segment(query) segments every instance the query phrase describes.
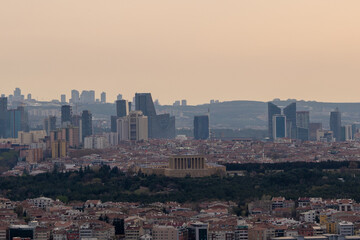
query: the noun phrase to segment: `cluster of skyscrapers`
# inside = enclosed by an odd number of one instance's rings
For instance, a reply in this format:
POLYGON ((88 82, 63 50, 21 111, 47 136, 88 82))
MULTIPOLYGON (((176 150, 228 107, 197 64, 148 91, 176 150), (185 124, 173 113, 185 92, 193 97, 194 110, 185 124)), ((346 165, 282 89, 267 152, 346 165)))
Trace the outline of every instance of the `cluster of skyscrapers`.
POLYGON ((117 115, 111 117, 111 131, 119 133, 119 140, 143 140, 148 138, 165 139, 170 139, 175 138, 175 118, 169 114, 157 114, 155 108, 152 98, 151 93, 135 93, 135 111, 131 112, 131 102, 127 102, 126 100, 116 100, 116 109, 117 115))
MULTIPOLYGON (((72 90, 71 93, 71 97, 69 101, 69 103, 76 104, 80 103, 85 104, 92 104, 97 102, 106 103, 106 93, 104 92, 103 91, 100 95, 100 99, 96 99, 95 96, 95 91, 93 90, 83 90, 80 95, 79 90, 72 90)), ((66 102, 66 95, 62 95, 61 100, 62 103, 66 102)))
POLYGON ((305 141, 309 140, 332 141, 344 141, 353 139, 354 134, 356 131, 356 125, 349 125, 341 126, 341 114, 337 108, 335 111, 330 112, 330 130, 322 130, 322 123, 311 123, 309 111, 296 111, 296 102, 290 104, 282 109, 270 101, 268 104, 268 124, 269 138, 272 140, 283 139, 281 138, 297 139, 305 141))
POLYGON ((23 106, 19 106, 15 109, 8 109, 8 99, 5 97, 1 97, 0 100, 0 138, 17 138, 18 136, 18 132, 21 131, 28 131, 29 129, 28 120, 28 116, 23 106))

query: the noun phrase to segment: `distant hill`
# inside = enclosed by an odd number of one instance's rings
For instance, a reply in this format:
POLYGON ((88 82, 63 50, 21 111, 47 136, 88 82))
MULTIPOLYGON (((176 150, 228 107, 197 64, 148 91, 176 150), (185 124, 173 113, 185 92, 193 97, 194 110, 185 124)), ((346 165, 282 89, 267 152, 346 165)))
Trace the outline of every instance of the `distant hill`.
MULTIPOLYGON (((210 124, 212 129, 243 129, 247 128, 258 129, 267 129, 267 102, 255 101, 230 101, 218 103, 198 105, 194 106, 182 106, 156 105, 157 113, 169 113, 176 117, 176 128, 193 128, 193 119, 195 115, 201 115, 210 113, 210 124)), ((360 122, 360 103, 332 103, 309 101, 297 101, 297 111, 310 111, 310 122, 322 122, 324 127, 328 129, 330 112, 338 107, 342 114, 342 124, 350 124, 360 122)), ((115 114, 115 104, 108 103, 102 104, 89 104, 78 106, 77 111, 79 112, 84 109, 90 110, 93 114, 94 118, 99 119, 110 120, 110 116, 115 114)), ((27 108, 32 109, 50 108, 56 110, 60 116, 60 105, 39 106, 32 106, 27 108)), ((277 100, 273 101, 276 105, 284 107, 296 100, 290 100, 284 101, 277 100)), ((35 119, 39 122, 41 119, 35 119)))
MULTIPOLYGON (((244 128, 267 129, 267 102, 249 101, 231 101, 225 102, 192 106, 157 106, 157 112, 167 112, 176 116, 176 123, 177 127, 192 127, 193 123, 192 123, 194 115, 207 114, 210 109, 210 122, 212 128, 229 128, 234 129, 238 128, 242 129, 244 128)), ((360 122, 360 103, 329 103, 310 101, 297 101, 297 111, 310 111, 310 122, 322 122, 324 127, 329 127, 329 120, 330 112, 334 110, 337 106, 342 113, 342 124, 351 124, 356 122, 360 122)), ((276 105, 284 107, 294 101, 273 101, 276 105)))

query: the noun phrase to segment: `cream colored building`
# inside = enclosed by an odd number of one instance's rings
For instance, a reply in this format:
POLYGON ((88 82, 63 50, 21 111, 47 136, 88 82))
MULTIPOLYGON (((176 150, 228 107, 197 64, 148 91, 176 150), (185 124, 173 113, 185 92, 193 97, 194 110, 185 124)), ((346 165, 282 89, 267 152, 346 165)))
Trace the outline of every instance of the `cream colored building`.
POLYGON ((162 226, 157 225, 153 226, 153 235, 152 233, 153 240, 177 240, 178 238, 178 229, 172 226, 162 226))
POLYGON ((142 167, 136 170, 141 170, 142 173, 149 175, 153 174, 160 175, 164 175, 170 177, 184 177, 188 176, 193 177, 204 177, 213 175, 224 176, 226 175, 226 167, 221 165, 215 164, 207 164, 204 156, 200 155, 179 155, 170 157, 168 165, 148 166, 142 167))
POLYGON ((144 140, 148 140, 148 117, 143 115, 144 114, 140 111, 131 111, 128 116, 123 117, 118 119, 117 121, 117 125, 118 137, 119 141, 129 140, 136 141, 144 140))

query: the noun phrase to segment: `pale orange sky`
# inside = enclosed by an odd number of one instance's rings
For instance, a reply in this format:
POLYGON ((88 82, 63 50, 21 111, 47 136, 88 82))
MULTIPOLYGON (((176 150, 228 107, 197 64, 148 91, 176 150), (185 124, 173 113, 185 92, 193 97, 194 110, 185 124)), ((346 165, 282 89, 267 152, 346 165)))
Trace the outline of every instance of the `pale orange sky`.
POLYGON ((267 101, 277 97, 283 99, 292 98, 323 101, 360 102, 360 0, 354 0, 198 0, 108 0, 104 1, 86 0, 21 0, 3 0, 0 4, 0 92, 8 94, 16 87, 21 87, 24 93, 31 92, 38 100, 58 98, 65 92, 69 98, 71 89, 95 89, 98 97, 101 91, 107 92, 109 101, 113 101, 118 93, 122 93, 124 97, 131 100, 135 92, 150 92, 164 104, 172 103, 176 100, 187 99, 189 104, 205 103, 211 99, 228 100, 260 100, 267 101))

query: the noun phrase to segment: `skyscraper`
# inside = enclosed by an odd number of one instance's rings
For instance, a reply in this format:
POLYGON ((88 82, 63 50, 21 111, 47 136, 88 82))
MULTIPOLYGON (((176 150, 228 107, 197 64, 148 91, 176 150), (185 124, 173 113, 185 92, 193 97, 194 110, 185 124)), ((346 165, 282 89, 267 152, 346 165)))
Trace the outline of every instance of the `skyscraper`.
POLYGON ((281 108, 270 102, 268 102, 268 127, 269 135, 270 139, 274 139, 273 133, 273 116, 277 114, 277 115, 281 114, 285 115, 287 123, 286 124, 287 129, 286 132, 287 136, 286 137, 294 139, 296 138, 297 127, 296 122, 296 102, 290 104, 283 109, 283 113, 282 113, 281 108))
POLYGON ((8 106, 7 98, 5 97, 1 97, 0 100, 0 138, 4 138, 7 136, 8 120, 8 115, 7 104, 8 106))
POLYGON ((138 111, 142 111, 144 115, 149 117, 151 116, 155 116, 156 114, 156 112, 152 98, 151 93, 136 93, 135 96, 135 110, 138 111))
POLYGON ((50 132, 56 130, 56 116, 50 116, 44 119, 44 129, 46 132, 48 136, 50 136, 50 132))
POLYGON ((163 114, 157 115, 154 104, 152 98, 151 93, 135 93, 135 107, 136 111, 142 111, 144 115, 148 117, 148 123, 149 135, 148 133, 149 138, 158 139, 168 139, 175 138, 175 118, 169 114, 163 114))
POLYGON ((26 112, 24 107, 20 106, 16 109, 12 109, 8 111, 9 117, 9 133, 8 137, 13 138, 17 138, 18 136, 18 132, 21 131, 29 131, 28 118, 27 112, 26 112))
POLYGON ((92 115, 90 111, 86 110, 85 109, 82 113, 81 120, 81 127, 82 137, 82 141, 84 141, 84 138, 88 136, 92 135, 92 115))
POLYGON ((279 114, 275 114, 274 116, 273 114, 273 139, 275 140, 279 138, 286 138, 287 136, 287 129, 288 129, 286 125, 287 123, 286 116, 284 115, 279 114))
POLYGON ((126 100, 117 100, 116 103, 116 107, 117 117, 123 117, 127 115, 128 115, 129 112, 128 103, 126 100))
POLYGON ((201 139, 208 139, 209 137, 209 117, 208 115, 205 115, 201 116, 195 116, 194 119, 194 138, 198 140, 201 139))
POLYGON ((281 109, 277 106, 274 104, 270 102, 268 102, 268 125, 269 137, 270 139, 274 139, 273 134, 273 116, 276 114, 281 114, 281 109))
POLYGON ((338 109, 337 107, 336 110, 331 112, 330 115, 330 129, 333 133, 333 135, 336 141, 340 141, 341 139, 341 114, 338 109))
POLYGON ((63 94, 61 96, 61 103, 66 103, 66 96, 67 95, 63 94))
POLYGON ((117 125, 118 141, 130 140, 134 141, 147 140, 148 138, 148 117, 144 116, 141 111, 131 111, 128 116, 122 117, 117 119, 117 125))
POLYGON ((79 91, 75 90, 72 90, 71 93, 71 103, 75 104, 79 102, 80 98, 79 91))
POLYGON ((286 122, 287 130, 287 137, 292 139, 296 139, 296 126, 297 128, 296 119, 296 102, 290 104, 284 108, 283 113, 286 117, 287 124, 286 122))
POLYGON ((296 111, 296 115, 297 133, 297 139, 299 139, 305 141, 309 140, 309 130, 310 118, 309 111, 298 111, 297 113, 296 111))
POLYGON ((72 113, 71 106, 69 105, 63 105, 61 108, 61 125, 67 125, 71 124, 72 118, 72 113))
POLYGON ((117 96, 117 100, 122 100, 122 94, 118 94, 117 96))
POLYGON ((107 93, 103 92, 101 94, 101 103, 106 103, 106 94, 107 93))
POLYGON ((111 132, 117 132, 117 121, 118 117, 116 116, 111 116, 111 132))

